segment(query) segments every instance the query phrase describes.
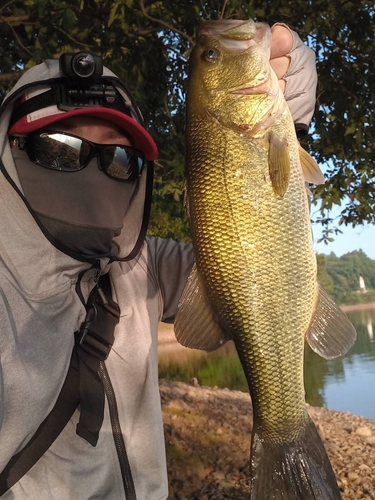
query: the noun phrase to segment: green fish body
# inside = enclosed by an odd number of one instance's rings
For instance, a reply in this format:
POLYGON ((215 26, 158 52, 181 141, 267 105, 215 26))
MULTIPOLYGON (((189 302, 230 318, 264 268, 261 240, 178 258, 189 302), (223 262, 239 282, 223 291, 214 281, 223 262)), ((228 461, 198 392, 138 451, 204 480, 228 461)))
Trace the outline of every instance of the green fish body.
MULTIPOLYGON (((251 22, 222 22, 202 23, 190 60, 187 100, 187 165, 186 170, 187 206, 196 261, 196 265, 181 301, 175 325, 177 340, 190 347, 212 351, 230 338, 234 341, 250 389, 254 418, 251 463, 251 498, 255 500, 286 499, 304 499, 335 500, 341 498, 334 474, 320 438, 306 410, 304 393, 303 360, 305 336, 318 353, 330 358, 347 351, 355 340, 355 331, 339 310, 319 288, 316 278, 316 262, 310 225, 309 206, 299 147, 292 118, 269 62, 269 31, 267 26, 251 22), (334 322, 345 325, 337 341, 332 342, 333 333, 322 313, 328 309, 334 322)), ((314 162, 302 152, 302 163, 314 166, 314 162)))

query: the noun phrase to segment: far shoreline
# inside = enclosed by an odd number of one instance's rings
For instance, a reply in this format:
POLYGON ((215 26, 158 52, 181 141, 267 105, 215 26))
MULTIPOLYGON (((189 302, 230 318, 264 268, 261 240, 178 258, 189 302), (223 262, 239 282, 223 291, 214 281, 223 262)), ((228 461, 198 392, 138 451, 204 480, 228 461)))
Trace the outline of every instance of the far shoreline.
MULTIPOLYGON (((162 345, 162 348, 173 349, 173 346, 178 346, 186 350, 181 344, 179 344, 175 337, 173 324, 162 323, 159 324, 159 335, 158 337, 159 349, 162 345)), ((372 309, 375 309, 375 302, 368 302, 370 303, 348 304, 343 304, 339 306, 343 312, 353 312, 372 309)))
POLYGON ((375 309, 375 302, 371 302, 367 303, 349 304, 344 304, 340 305, 340 308, 345 312, 360 311, 370 309, 375 309))

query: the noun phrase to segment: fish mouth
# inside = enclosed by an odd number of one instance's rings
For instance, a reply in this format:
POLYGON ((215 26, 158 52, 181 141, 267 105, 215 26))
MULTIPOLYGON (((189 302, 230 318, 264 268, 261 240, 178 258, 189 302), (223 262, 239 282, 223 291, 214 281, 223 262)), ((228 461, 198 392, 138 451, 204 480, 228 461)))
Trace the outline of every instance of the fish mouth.
MULTIPOLYGON (((197 30, 197 38, 204 36, 209 36, 216 39, 227 53, 232 54, 237 54, 245 52, 252 47, 258 47, 257 51, 265 61, 269 61, 271 42, 271 31, 269 26, 264 23, 256 23, 250 19, 248 20, 230 20, 202 21, 197 30)), ((261 94, 269 92, 272 85, 270 74, 262 74, 255 81, 232 89, 227 92, 237 95, 248 95, 261 94)))
POLYGON ((197 39, 203 35, 214 36, 227 51, 236 53, 244 51, 253 46, 262 46, 266 50, 270 50, 271 41, 270 28, 266 23, 256 23, 250 19, 245 21, 241 20, 229 20, 207 21, 202 21, 197 30, 197 39))
POLYGON ((243 87, 232 90, 228 93, 234 94, 241 95, 248 95, 261 94, 269 92, 271 85, 271 80, 272 79, 268 78, 262 82, 256 85, 243 87))

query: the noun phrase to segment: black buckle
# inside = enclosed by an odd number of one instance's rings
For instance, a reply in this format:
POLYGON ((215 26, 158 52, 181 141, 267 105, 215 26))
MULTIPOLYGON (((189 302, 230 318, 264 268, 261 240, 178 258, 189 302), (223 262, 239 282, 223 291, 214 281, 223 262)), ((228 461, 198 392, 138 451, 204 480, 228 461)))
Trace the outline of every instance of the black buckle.
POLYGON ((103 362, 108 356, 114 341, 114 333, 115 327, 119 321, 120 315, 120 310, 118 304, 109 297, 107 297, 99 286, 96 286, 90 294, 87 304, 87 311, 85 320, 81 325, 77 340, 80 347, 93 356, 103 362))

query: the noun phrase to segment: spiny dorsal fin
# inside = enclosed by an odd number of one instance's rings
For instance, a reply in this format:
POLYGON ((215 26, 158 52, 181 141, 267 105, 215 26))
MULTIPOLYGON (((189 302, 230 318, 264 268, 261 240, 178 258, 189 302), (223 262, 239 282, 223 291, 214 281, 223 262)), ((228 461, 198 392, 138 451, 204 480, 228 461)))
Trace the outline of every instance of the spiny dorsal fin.
POLYGON ((300 146, 299 147, 299 153, 301 165, 305 181, 309 183, 317 185, 325 183, 325 178, 320 168, 315 159, 300 146))
POLYGON ((217 349, 229 340, 222 330, 215 318, 197 271, 195 263, 194 265, 180 300, 177 313, 174 324, 174 328, 177 340, 183 345, 190 348, 204 350, 209 352, 217 349))
POLYGON ((313 351, 326 359, 332 359, 336 357, 345 355, 354 344, 357 335, 354 327, 340 308, 335 303, 323 288, 319 286, 318 294, 317 305, 312 321, 306 335, 306 339, 313 351))
POLYGON ((274 191, 279 196, 283 197, 288 187, 290 175, 290 161, 288 145, 286 138, 280 139, 274 134, 271 131, 268 135, 269 141, 269 157, 268 155, 270 177, 274 191))

